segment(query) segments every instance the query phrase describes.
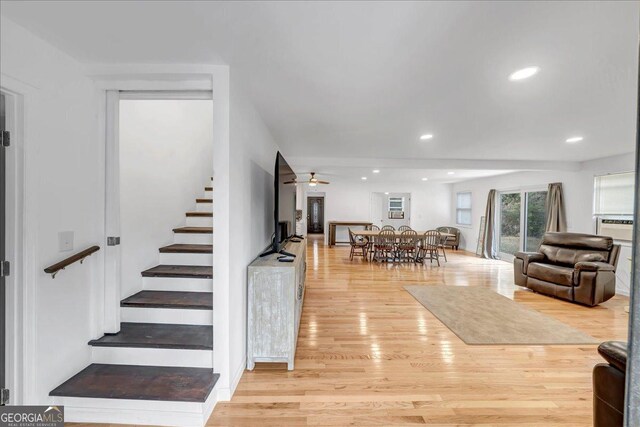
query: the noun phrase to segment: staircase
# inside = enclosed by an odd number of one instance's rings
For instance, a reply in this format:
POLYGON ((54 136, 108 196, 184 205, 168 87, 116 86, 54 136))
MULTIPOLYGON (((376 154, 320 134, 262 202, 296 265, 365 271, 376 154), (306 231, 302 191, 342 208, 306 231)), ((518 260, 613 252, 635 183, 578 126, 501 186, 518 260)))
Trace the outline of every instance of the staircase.
POLYGON ((122 300, 120 305, 122 322, 120 332, 89 341, 92 351, 92 364, 50 392, 54 404, 65 405, 66 421, 187 426, 204 426, 216 402, 216 392, 214 388, 219 376, 213 372, 212 279, 212 204, 213 188, 206 186, 203 198, 196 199, 196 210, 186 213, 185 225, 174 229, 174 244, 159 248, 159 265, 141 272, 143 290, 122 300))

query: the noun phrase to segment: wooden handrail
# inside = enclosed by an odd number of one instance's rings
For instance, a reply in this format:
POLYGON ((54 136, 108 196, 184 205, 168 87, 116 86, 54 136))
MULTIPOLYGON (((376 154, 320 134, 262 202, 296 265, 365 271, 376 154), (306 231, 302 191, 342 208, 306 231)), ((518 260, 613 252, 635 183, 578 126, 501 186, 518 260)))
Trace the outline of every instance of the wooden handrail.
POLYGON ((92 246, 63 260, 44 269, 45 273, 52 274, 52 278, 55 278, 55 276, 59 271, 72 264, 78 261, 80 261, 81 264, 85 258, 98 251, 101 248, 98 246, 92 246))

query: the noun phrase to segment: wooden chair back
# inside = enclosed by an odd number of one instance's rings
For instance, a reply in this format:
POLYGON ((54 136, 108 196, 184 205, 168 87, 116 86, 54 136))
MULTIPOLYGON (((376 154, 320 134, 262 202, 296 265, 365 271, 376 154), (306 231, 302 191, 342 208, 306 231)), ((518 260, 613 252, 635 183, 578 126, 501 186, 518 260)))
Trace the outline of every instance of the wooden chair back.
POLYGON ((436 230, 430 230, 425 232, 423 236, 423 240, 424 248, 428 250, 437 250, 438 246, 441 242, 441 233, 436 230))

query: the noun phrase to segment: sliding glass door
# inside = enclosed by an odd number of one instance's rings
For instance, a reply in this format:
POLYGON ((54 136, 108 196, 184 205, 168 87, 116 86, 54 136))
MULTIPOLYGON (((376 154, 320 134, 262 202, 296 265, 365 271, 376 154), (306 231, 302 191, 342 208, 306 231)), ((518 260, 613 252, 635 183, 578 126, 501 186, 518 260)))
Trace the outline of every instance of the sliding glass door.
POLYGON ((498 200, 499 246, 500 259, 511 260, 515 252, 522 251, 536 251, 539 245, 545 229, 546 217, 545 203, 547 191, 516 191, 512 192, 501 192, 498 200))
POLYGON ((500 193, 499 202, 500 227, 499 250, 502 259, 504 255, 511 255, 520 250, 521 244, 521 212, 522 200, 521 193, 500 193))
POLYGON ((547 191, 526 192, 526 214, 525 233, 526 239, 523 245, 524 251, 531 252, 537 251, 545 231, 546 223, 546 211, 545 207, 547 191))

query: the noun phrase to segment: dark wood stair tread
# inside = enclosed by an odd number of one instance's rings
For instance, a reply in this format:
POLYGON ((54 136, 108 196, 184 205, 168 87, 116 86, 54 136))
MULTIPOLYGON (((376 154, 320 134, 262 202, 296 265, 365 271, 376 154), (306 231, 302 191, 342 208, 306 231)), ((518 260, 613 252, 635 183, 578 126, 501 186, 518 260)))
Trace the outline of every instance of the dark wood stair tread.
POLYGON ((145 308, 191 309, 211 310, 213 294, 210 292, 192 292, 170 291, 154 291, 144 290, 133 295, 121 301, 121 307, 145 308))
POLYGON ((198 203, 213 203, 213 199, 211 198, 197 198, 196 201, 198 203))
POLYGON ((187 212, 186 215, 188 217, 212 217, 214 213, 210 212, 187 212))
POLYGON ((130 365, 91 364, 74 376, 50 392, 50 396, 93 398, 122 399, 165 401, 198 402, 204 403, 218 380, 219 375, 207 368, 146 366, 130 365))
POLYGON ((205 191, 213 191, 213 187, 211 186, 206 186, 205 189, 205 191))
POLYGON ((210 350, 213 348, 213 328, 209 325, 193 325, 171 324, 145 323, 134 323, 122 322, 120 333, 105 335, 98 339, 89 341, 89 345, 104 347, 156 348, 175 349, 210 350))
POLYGON ((159 251, 161 253, 190 253, 205 254, 213 252, 213 246, 205 244, 173 244, 160 248, 159 251))
POLYGON ((201 266, 179 265, 159 265, 141 273, 143 277, 163 277, 186 278, 194 278, 211 279, 213 275, 213 270, 211 266, 201 266))
POLYGON ((175 233, 188 234, 212 234, 213 232, 213 227, 181 227, 173 229, 174 234, 175 233))

